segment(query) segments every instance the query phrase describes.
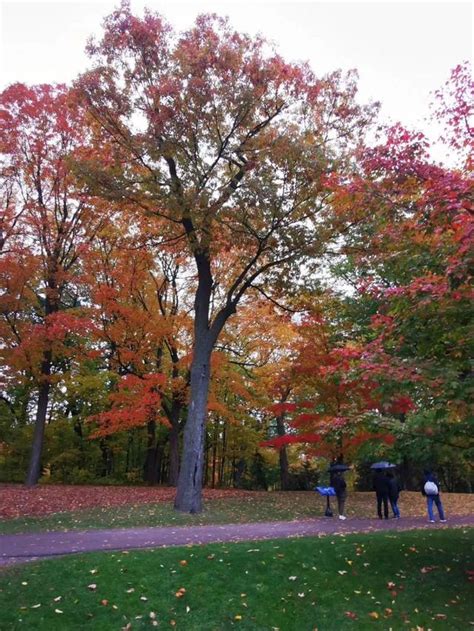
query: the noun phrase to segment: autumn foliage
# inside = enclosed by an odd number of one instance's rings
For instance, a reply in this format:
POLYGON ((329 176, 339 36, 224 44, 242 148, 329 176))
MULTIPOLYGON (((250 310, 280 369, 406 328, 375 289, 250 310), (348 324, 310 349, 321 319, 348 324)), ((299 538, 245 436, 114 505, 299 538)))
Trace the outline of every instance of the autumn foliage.
POLYGON ((470 303, 472 299, 472 85, 467 64, 459 65, 435 97, 434 114, 444 129, 442 142, 457 158, 445 165, 433 162, 427 137, 400 124, 374 127, 378 106, 358 103, 356 73, 333 72, 319 78, 304 64, 289 64, 263 40, 235 32, 225 19, 201 15, 191 29, 178 35, 162 17, 149 11, 137 18, 125 2, 105 20, 102 38, 89 44, 90 66, 71 86, 9 86, 0 96, 0 407, 7 478, 27 474, 28 485, 35 484, 44 468, 62 480, 114 478, 178 484, 177 509, 200 511, 202 486, 291 486, 304 463, 343 458, 363 463, 382 455, 408 463, 435 460, 455 483, 464 476, 471 451, 469 418, 472 390, 470 303))

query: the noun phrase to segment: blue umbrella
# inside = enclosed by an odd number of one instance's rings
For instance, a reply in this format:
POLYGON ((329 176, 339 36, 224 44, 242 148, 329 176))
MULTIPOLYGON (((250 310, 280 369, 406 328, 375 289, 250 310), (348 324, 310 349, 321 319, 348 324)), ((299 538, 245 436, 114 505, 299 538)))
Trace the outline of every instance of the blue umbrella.
POLYGON ((330 504, 330 497, 336 495, 335 489, 330 486, 326 487, 318 486, 313 489, 321 495, 326 497, 326 504, 325 517, 332 517, 333 515, 330 504))
POLYGON ((315 487, 315 489, 320 495, 325 496, 335 496, 336 494, 334 488, 330 486, 326 487, 319 486, 315 487))

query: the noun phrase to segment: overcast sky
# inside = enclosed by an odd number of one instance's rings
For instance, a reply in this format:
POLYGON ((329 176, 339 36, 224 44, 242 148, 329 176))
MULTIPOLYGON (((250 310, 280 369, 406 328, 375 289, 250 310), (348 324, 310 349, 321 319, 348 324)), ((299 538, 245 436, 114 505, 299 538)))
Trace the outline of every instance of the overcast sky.
MULTIPOLYGON (((318 74, 339 68, 357 68, 360 76, 360 100, 380 100, 383 106, 382 113, 386 119, 399 120, 409 126, 420 127, 430 135, 429 107, 430 93, 441 86, 449 76, 450 69, 464 60, 472 58, 472 3, 466 2, 318 2, 233 1, 207 2, 196 0, 192 2, 149 0, 131 0, 132 10, 140 14, 145 5, 161 13, 179 30, 190 26, 198 13, 211 12, 229 16, 232 24, 239 30, 253 34, 259 32, 274 42, 283 56, 290 60, 307 60, 318 74)), ((118 2, 112 0, 82 1, 73 0, 45 1, 1 0, 0 87, 19 81, 28 83, 69 82, 88 65, 83 49, 90 34, 99 34, 102 18, 111 12, 118 2)))

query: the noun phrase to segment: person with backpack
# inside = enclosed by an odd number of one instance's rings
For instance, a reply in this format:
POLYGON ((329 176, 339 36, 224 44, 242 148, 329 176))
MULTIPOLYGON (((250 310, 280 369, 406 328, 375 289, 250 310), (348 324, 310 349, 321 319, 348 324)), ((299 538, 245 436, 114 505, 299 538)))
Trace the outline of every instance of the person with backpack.
POLYGON ((440 497, 440 487, 439 482, 435 474, 430 470, 424 470, 424 478, 421 492, 427 498, 427 505, 428 517, 430 524, 435 522, 433 511, 433 503, 436 504, 440 522, 446 522, 443 506, 440 497))
POLYGON ((400 490, 400 485, 397 479, 394 475, 392 471, 387 471, 386 475, 388 480, 389 499, 394 518, 400 518, 400 511, 398 507, 398 502, 400 490))
POLYGON ((337 502, 338 506, 339 520, 345 520, 344 509, 345 503, 347 496, 347 485, 345 480, 344 480, 342 472, 338 471, 333 474, 332 478, 332 482, 331 486, 333 487, 336 494, 337 502))
POLYGON ((377 505, 377 512, 379 519, 383 518, 388 519, 388 508, 389 488, 389 484, 388 479, 384 473, 382 469, 376 469, 373 481, 373 487, 376 493, 377 505), (382 504, 383 506, 383 517, 382 514, 382 504))

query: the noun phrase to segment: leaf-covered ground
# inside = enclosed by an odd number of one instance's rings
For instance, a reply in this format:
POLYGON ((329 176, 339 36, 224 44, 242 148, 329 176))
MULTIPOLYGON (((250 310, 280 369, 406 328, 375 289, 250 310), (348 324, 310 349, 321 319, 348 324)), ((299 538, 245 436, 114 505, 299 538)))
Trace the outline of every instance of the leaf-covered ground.
MULTIPOLYGON (((171 488, 43 486, 28 490, 23 487, 14 485, 4 485, 0 490, 2 498, 0 532, 6 533, 97 528, 236 523, 301 519, 322 516, 326 502, 314 492, 275 492, 271 493, 230 490, 204 490, 205 503, 204 512, 196 516, 174 512, 172 501, 176 490, 171 488)), ((347 503, 347 516, 352 517, 376 517, 374 493, 350 493, 347 503)), ((474 495, 444 493, 443 500, 447 516, 474 514, 474 495)), ((400 506, 403 517, 420 517, 426 515, 425 499, 419 493, 405 492, 401 494, 400 506)))
POLYGON ((28 628, 38 630, 89 629, 134 631, 151 627, 206 631, 225 631, 232 628, 265 631, 329 631, 343 629, 362 629, 436 631, 469 629, 474 623, 472 593, 474 570, 474 529, 442 530, 362 534, 173 548, 155 550, 79 555, 9 569, 0 574, 0 628, 12 630, 28 628))
MULTIPOLYGON (((109 507, 130 504, 134 505, 161 502, 172 502, 176 493, 176 489, 172 487, 94 486, 58 485, 41 485, 31 488, 14 484, 0 484, 0 518, 9 518, 31 516, 41 516, 66 511, 74 511, 94 507, 109 507)), ((232 498, 246 497, 253 492, 229 489, 224 490, 212 489, 206 489, 203 496, 207 499, 232 498)))

